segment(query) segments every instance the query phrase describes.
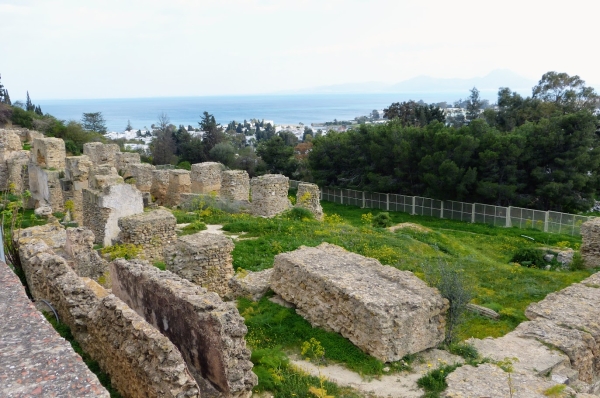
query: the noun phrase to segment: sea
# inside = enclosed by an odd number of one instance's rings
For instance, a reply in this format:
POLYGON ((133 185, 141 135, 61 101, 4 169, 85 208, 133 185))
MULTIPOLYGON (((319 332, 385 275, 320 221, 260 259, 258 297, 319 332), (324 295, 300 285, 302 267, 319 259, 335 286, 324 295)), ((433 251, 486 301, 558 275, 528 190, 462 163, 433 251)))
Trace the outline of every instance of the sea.
MULTIPOLYGON (((204 111, 213 115, 218 123, 227 124, 233 120, 240 122, 251 119, 272 120, 276 125, 321 123, 336 120, 352 120, 356 117, 365 116, 376 110, 381 111, 392 103, 410 100, 422 100, 429 103, 446 101, 450 103, 468 96, 468 92, 455 93, 451 92, 437 93, 422 92, 418 93, 332 94, 260 95, 134 98, 40 100, 34 102, 41 107, 43 112, 62 120, 81 120, 83 113, 101 112, 105 120, 108 131, 123 132, 129 121, 134 129, 146 130, 153 124, 158 124, 158 118, 163 113, 168 116, 172 124, 197 127, 204 111)), ((494 97, 495 93, 482 93, 482 98, 494 97)))

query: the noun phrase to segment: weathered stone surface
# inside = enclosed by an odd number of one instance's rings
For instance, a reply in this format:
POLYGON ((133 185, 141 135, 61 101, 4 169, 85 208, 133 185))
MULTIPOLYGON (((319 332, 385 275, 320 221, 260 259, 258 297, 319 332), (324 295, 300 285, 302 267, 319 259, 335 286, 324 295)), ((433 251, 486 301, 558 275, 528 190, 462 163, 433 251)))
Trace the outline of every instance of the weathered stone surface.
POLYGON ((191 169, 191 193, 207 194, 213 192, 219 193, 221 188, 221 173, 223 169, 223 165, 221 163, 213 162, 204 162, 202 163, 192 164, 191 169))
POLYGON ((314 216, 316 220, 322 221, 324 216, 323 210, 320 204, 320 192, 319 188, 316 184, 306 183, 299 183, 296 198, 296 207, 300 207, 308 209, 314 216))
MULTIPOLYGON (((441 395, 447 398, 459 398, 508 397, 512 396, 516 398, 546 398, 545 391, 558 383, 542 378, 529 373, 511 373, 511 383, 509 385, 508 373, 504 371, 496 365, 486 363, 475 367, 467 365, 458 368, 447 376, 446 380, 448 387, 441 395), (513 392, 511 394, 511 384, 513 392)), ((576 393, 568 387, 563 391, 566 393, 576 393)))
POLYGON ((273 217, 290 208, 291 204, 288 198, 289 178, 282 175, 267 174, 259 177, 252 178, 250 182, 252 196, 251 207, 252 214, 256 216, 273 217))
POLYGON ((83 189, 89 188, 89 179, 93 164, 88 156, 74 156, 66 158, 65 180, 66 182, 65 186, 68 187, 68 192, 64 192, 65 199, 69 196, 69 200, 73 201, 73 210, 71 216, 79 225, 83 225, 83 189))
POLYGON ((62 212, 64 209, 64 199, 60 176, 63 171, 55 170, 50 170, 42 168, 38 165, 30 162, 28 166, 29 182, 30 190, 32 199, 35 203, 35 207, 45 204, 49 205, 55 212, 62 212))
POLYGON ((180 195, 184 193, 190 193, 191 183, 190 176, 190 172, 186 170, 175 169, 169 171, 169 183, 165 201, 166 206, 178 206, 181 200, 180 195))
POLYGON ((582 244, 580 250, 581 255, 585 265, 588 268, 592 268, 600 266, 600 217, 598 217, 586 222, 582 224, 580 229, 582 240, 582 244))
POLYGON ((108 271, 108 263, 93 249, 95 238, 92 231, 84 227, 78 227, 76 228, 67 228, 66 233, 66 238, 64 248, 69 265, 80 277, 87 277, 97 281, 108 271))
POLYGON ((152 170, 152 179, 151 190, 150 192, 153 198, 157 205, 164 205, 166 202, 167 192, 169 188, 169 170, 152 170))
POLYGON ((567 249, 557 253, 557 257, 556 258, 559 263, 564 267, 570 265, 573 261, 574 255, 575 253, 573 249, 567 249))
POLYGON ((5 263, 0 262, 0 314, 2 318, 0 325, 0 396, 8 398, 15 397, 99 397, 108 398, 109 394, 100 383, 97 378, 86 366, 79 355, 75 353, 69 343, 61 337, 38 311, 28 298, 19 279, 5 263))
POLYGON ((161 209, 120 218, 118 224, 121 231, 119 237, 119 241, 123 243, 129 243, 142 246, 143 251, 142 258, 151 262, 158 261, 164 261, 163 252, 165 247, 174 244, 177 239, 176 228, 176 218, 168 211, 161 209))
POLYGON ((140 154, 133 152, 117 152, 115 155, 115 166, 118 172, 124 173, 128 169, 130 165, 135 164, 140 164, 141 160, 140 159, 140 154))
POLYGON ((382 265, 376 260, 349 252, 338 246, 324 243, 316 247, 302 247, 292 252, 280 254, 275 257, 274 270, 271 279, 271 288, 284 299, 297 305, 297 312, 313 325, 337 332, 371 355, 386 362, 399 360, 406 354, 415 353, 436 346, 444 339, 445 315, 449 303, 435 290, 409 272, 382 265))
POLYGON ((34 138, 31 150, 31 162, 44 169, 48 169, 65 170, 65 159, 66 157, 65 144, 63 140, 59 138, 48 138, 34 138))
POLYGON ((55 223, 49 223, 44 225, 21 229, 18 234, 19 244, 22 245, 29 243, 33 239, 38 239, 43 241, 58 254, 61 254, 61 250, 66 244, 67 234, 66 229, 57 222, 55 223))
POLYGON ((29 158, 29 151, 20 150, 13 153, 12 157, 6 161, 7 169, 7 188, 11 187, 13 192, 16 194, 22 194, 27 190, 29 190, 29 174, 28 170, 29 158))
POLYGON ((136 163, 127 165, 124 175, 124 178, 131 178, 135 180, 135 185, 140 191, 145 192, 151 192, 153 177, 153 171, 155 170, 155 166, 145 163, 141 163, 135 164, 136 163))
POLYGON ((578 378, 587 383, 592 383, 594 380, 594 356, 595 344, 594 340, 590 334, 576 329, 566 328, 559 325, 547 319, 540 318, 533 321, 523 322, 512 333, 520 337, 534 339, 559 350, 568 356, 572 367, 578 371, 578 378))
POLYGON ((90 189, 100 190, 111 185, 123 184, 124 180, 118 173, 115 167, 111 165, 107 164, 103 164, 98 166, 94 165, 90 171, 89 184, 90 189))
POLYGON ((21 150, 21 141, 18 135, 10 130, 0 130, 0 190, 3 191, 8 188, 9 180, 9 169, 8 162, 14 157, 17 152, 21 150))
POLYGON ((128 261, 120 259, 111 263, 112 288, 113 292, 169 338, 178 347, 201 388, 202 397, 249 397, 258 380, 251 370, 250 353, 246 346, 244 338, 247 332, 244 322, 233 303, 224 303, 215 293, 211 293, 200 287, 169 272, 163 272, 140 261, 128 261))
POLYGON ((52 215, 52 209, 50 206, 43 204, 45 205, 42 205, 36 209, 35 209, 34 213, 36 216, 46 218, 52 215))
POLYGON ((242 201, 249 202, 250 181, 248 173, 244 170, 228 170, 222 172, 221 176, 220 193, 220 197, 225 200, 238 201, 242 201))
POLYGON ((564 354, 558 351, 550 349, 536 340, 532 339, 521 338, 516 333, 512 332, 500 338, 472 339, 467 340, 467 343, 475 347, 481 356, 490 358, 495 361, 501 361, 507 358, 517 358, 513 365, 515 371, 523 373, 530 373, 542 376, 552 373, 556 369, 569 364, 569 358, 564 354))
POLYGON ((221 235, 196 233, 196 234, 179 237, 175 244, 166 247, 164 253, 166 268, 172 272, 223 297, 228 294, 229 290, 228 282, 234 274, 231 252, 235 246, 229 238, 221 235))
POLYGON ((117 239, 120 231, 118 224, 119 218, 143 212, 143 201, 141 192, 131 185, 127 184, 120 184, 116 185, 110 185, 101 190, 83 189, 83 202, 84 226, 88 227, 93 233, 97 243, 101 243, 106 246, 112 245, 113 241, 117 239))
POLYGON ((244 297, 256 301, 260 300, 263 297, 270 287, 270 279, 273 272, 273 268, 257 272, 247 271, 235 275, 228 281, 231 291, 229 295, 232 299, 236 299, 240 297, 244 297))
POLYGON ((123 302, 111 294, 102 294, 103 298, 98 297, 94 292, 102 288, 90 289, 75 273, 68 265, 65 259, 55 254, 42 240, 34 239, 20 246, 19 251, 23 267, 32 295, 37 299, 45 299, 51 303, 59 314, 61 321, 69 326, 75 338, 92 358, 99 362, 101 368, 110 375, 112 384, 125 396, 136 397, 199 397, 198 386, 189 372, 179 351, 173 344, 123 302))
POLYGON ((94 165, 99 165, 108 164, 113 167, 117 167, 117 155, 120 151, 118 144, 105 144, 98 142, 92 142, 90 143, 85 143, 83 146, 83 154, 90 158, 94 165))

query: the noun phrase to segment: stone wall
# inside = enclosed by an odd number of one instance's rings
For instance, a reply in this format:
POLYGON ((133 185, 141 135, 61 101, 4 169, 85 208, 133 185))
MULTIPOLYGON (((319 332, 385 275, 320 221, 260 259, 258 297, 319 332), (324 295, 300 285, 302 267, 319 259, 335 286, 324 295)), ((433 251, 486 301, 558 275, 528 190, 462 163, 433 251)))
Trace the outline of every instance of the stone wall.
POLYGON ((133 152, 117 152, 115 155, 115 166, 118 172, 123 173, 127 170, 130 165, 135 164, 140 164, 141 160, 140 159, 140 154, 133 152))
POLYGON ((319 188, 316 184, 306 183, 299 183, 296 198, 296 207, 301 207, 309 210, 314 216, 316 220, 322 221, 324 216, 323 210, 320 204, 320 192, 319 188))
POLYGON ((297 305, 297 312, 315 326, 339 333, 367 353, 385 362, 399 360, 405 355, 422 351, 436 346, 444 340, 445 316, 449 303, 434 289, 429 287, 410 272, 381 265, 377 260, 354 254, 334 245, 324 243, 316 247, 302 247, 292 252, 280 254, 275 257, 274 270, 271 279, 271 288, 285 300, 297 305))
POLYGON ((83 189, 89 188, 89 184, 90 172, 93 166, 91 161, 88 156, 72 156, 66 158, 65 179, 65 186, 68 187, 69 198, 73 203, 73 211, 71 215, 72 219, 80 225, 83 225, 83 189))
POLYGON ((34 298, 48 300, 57 311, 62 322, 69 326, 75 338, 89 355, 98 362, 103 370, 110 375, 112 384, 123 395, 129 397, 199 397, 199 389, 177 348, 165 337, 119 299, 91 281, 85 282, 69 267, 65 259, 55 254, 42 240, 32 239, 26 244, 22 244, 19 250, 22 263, 30 290, 34 298))
POLYGON ((192 164, 191 169, 191 193, 207 194, 215 191, 218 194, 221 188, 221 172, 224 166, 220 163, 214 162, 204 162, 202 163, 192 164))
POLYGON ((165 205, 170 207, 177 206, 181 201, 180 195, 184 193, 190 193, 191 185, 190 175, 190 171, 178 169, 173 170, 169 170, 169 183, 165 199, 165 205))
POLYGON ((202 397, 249 397, 252 393, 252 389, 257 383, 257 378, 251 371, 250 353, 244 340, 247 330, 243 320, 233 303, 225 303, 216 295, 169 272, 163 272, 140 261, 128 261, 121 259, 111 263, 112 291, 164 334, 178 347, 201 389, 202 397))
POLYGON ((34 138, 31 150, 31 161, 43 169, 48 169, 65 170, 65 161, 66 155, 65 144, 63 140, 59 138, 34 138))
POLYGON ((132 178, 135 182, 135 186, 142 192, 151 192, 152 185, 153 179, 153 171, 155 170, 155 166, 145 163, 134 163, 127 166, 123 175, 125 179, 132 178))
POLYGON ((595 218, 582 224, 580 229, 582 240, 582 244, 580 250, 581 255, 585 265, 588 268, 592 268, 600 266, 600 216, 599 218, 595 218))
POLYGON ((131 185, 127 184, 119 184, 117 185, 109 185, 101 190, 87 189, 83 189, 83 214, 84 226, 88 227, 94 234, 96 243, 100 243, 106 246, 112 245, 114 240, 116 240, 120 231, 118 223, 119 218, 143 212, 143 201, 141 192, 131 185))
POLYGON ((249 196, 250 182, 248 173, 244 170, 229 170, 227 171, 223 171, 221 175, 222 176, 220 188, 220 197, 226 200, 237 201, 249 201, 249 196))
POLYGON ((213 234, 197 233, 196 234, 179 237, 175 244, 166 247, 164 253, 165 260, 167 269, 176 274, 223 297, 229 292, 228 280, 234 275, 231 252, 234 247, 233 242, 225 236, 213 234))
POLYGON ((250 182, 252 200, 251 207, 252 214, 256 216, 273 217, 290 208, 291 204, 288 198, 289 178, 282 175, 267 174, 262 176, 253 178, 250 182))
POLYGON ((104 277, 108 269, 108 263, 99 255, 97 251, 93 249, 95 238, 92 231, 84 227, 79 227, 75 228, 67 228, 64 249, 64 256, 68 261, 69 266, 75 271, 78 276, 83 277, 87 277, 97 281, 104 277))
POLYGON ((121 231, 119 237, 119 241, 123 243, 129 243, 142 246, 143 250, 143 258, 151 262, 160 261, 164 261, 163 252, 165 247, 174 244, 177 239, 176 228, 176 219, 170 211, 162 210, 156 210, 119 218, 118 224, 121 231))
POLYGON ((97 142, 91 142, 83 145, 83 155, 87 155, 94 165, 99 165, 108 164, 114 167, 117 167, 117 155, 120 151, 119 145, 115 144, 105 144, 97 142))
POLYGON ((10 130, 0 130, 0 191, 3 191, 7 189, 9 181, 9 176, 8 163, 14 156, 16 152, 22 149, 21 141, 18 135, 10 130))
MULTIPOLYGON (((29 158, 29 151, 21 150, 13 153, 12 157, 6 162, 7 168, 7 188, 10 186, 14 187, 14 194, 22 194, 27 190, 29 190, 29 174, 28 170, 29 158)), ((0 164, 0 170, 2 167, 0 164)))
POLYGON ((64 210, 64 197, 60 177, 63 172, 62 170, 50 170, 42 168, 38 165, 30 162, 28 166, 29 184, 31 195, 36 208, 45 204, 49 205, 55 213, 64 210))
POLYGON ((169 186, 169 170, 152 170, 152 181, 151 188, 150 192, 153 198, 153 200, 156 204, 161 206, 166 203, 167 193, 169 186))

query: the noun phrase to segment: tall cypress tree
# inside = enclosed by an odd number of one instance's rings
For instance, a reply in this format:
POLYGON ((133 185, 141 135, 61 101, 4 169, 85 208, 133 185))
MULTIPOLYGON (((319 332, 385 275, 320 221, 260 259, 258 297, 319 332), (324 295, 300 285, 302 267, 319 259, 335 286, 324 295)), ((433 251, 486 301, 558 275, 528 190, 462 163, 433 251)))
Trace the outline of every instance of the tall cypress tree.
POLYGON ((5 89, 1 81, 1 74, 0 77, 0 103, 11 105, 11 103, 9 95, 7 89, 5 89))
POLYGON ((28 111, 35 111, 35 107, 30 98, 28 91, 27 92, 26 109, 28 111))

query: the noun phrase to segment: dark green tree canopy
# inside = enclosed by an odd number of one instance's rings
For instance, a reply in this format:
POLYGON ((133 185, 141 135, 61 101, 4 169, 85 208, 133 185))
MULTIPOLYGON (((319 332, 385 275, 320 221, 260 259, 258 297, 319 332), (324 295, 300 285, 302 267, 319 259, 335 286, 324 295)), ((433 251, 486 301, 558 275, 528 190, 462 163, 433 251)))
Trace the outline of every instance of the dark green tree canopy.
POLYGON ((107 132, 106 122, 101 112, 94 112, 92 113, 83 113, 81 122, 83 126, 84 130, 94 132, 101 133, 103 134, 107 132))
POLYGON ((398 119, 403 126, 418 126, 423 127, 434 121, 445 122, 445 117, 444 110, 434 105, 421 104, 411 100, 400 103, 396 102, 391 104, 390 107, 384 109, 384 118, 389 120, 398 119))
POLYGON ((594 111, 599 105, 600 98, 593 88, 586 86, 584 81, 578 75, 570 76, 565 73, 559 73, 552 71, 544 74, 536 86, 532 89, 532 98, 547 102, 553 103, 563 111, 563 113, 574 112, 581 110, 585 110, 594 111))

